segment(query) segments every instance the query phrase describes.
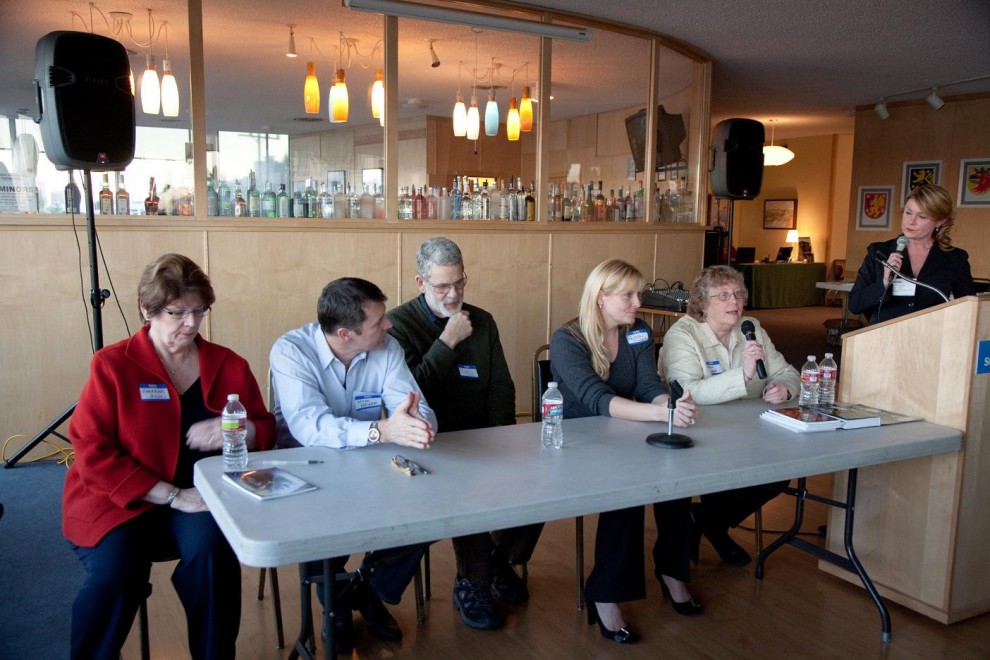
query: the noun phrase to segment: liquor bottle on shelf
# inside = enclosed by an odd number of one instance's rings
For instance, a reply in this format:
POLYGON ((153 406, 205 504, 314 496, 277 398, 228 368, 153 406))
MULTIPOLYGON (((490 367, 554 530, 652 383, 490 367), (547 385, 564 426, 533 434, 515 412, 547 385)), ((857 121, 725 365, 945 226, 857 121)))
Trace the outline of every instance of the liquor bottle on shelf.
POLYGON ((534 222, 536 219, 535 192, 535 181, 532 180, 525 196, 526 212, 526 222, 534 222))
POLYGON ((554 221, 563 221, 563 207, 565 194, 560 184, 556 184, 554 191, 554 202, 553 211, 554 209, 553 217, 554 221))
POLYGON ((334 218, 343 219, 349 217, 347 211, 347 196, 342 185, 337 182, 333 195, 333 212, 334 218))
POLYGON ((225 178, 221 178, 220 185, 218 189, 219 211, 219 215, 227 217, 232 217, 234 213, 233 199, 231 190, 225 178))
POLYGON ((438 204, 437 219, 446 220, 451 219, 452 213, 452 197, 449 195, 446 187, 442 187, 440 196, 438 199, 438 204))
POLYGON ((320 192, 317 198, 317 204, 320 211, 320 217, 327 219, 333 218, 333 199, 327 190, 327 186, 325 182, 321 182, 320 187, 320 192))
POLYGON ((495 219, 505 221, 509 219, 509 198, 506 187, 505 180, 501 179, 499 183, 497 194, 497 203, 495 213, 495 219))
POLYGON ((527 220, 526 201, 526 191, 521 176, 518 176, 516 180, 516 220, 524 222, 527 220))
POLYGON ((248 215, 251 217, 261 217, 261 195, 256 185, 255 173, 253 169, 250 172, 250 181, 247 195, 248 215))
POLYGON ((403 220, 409 220, 413 219, 413 199, 406 187, 401 187, 398 199, 398 219, 403 220))
POLYGON ((149 186, 149 194, 144 203, 146 215, 157 215, 159 211, 159 198, 157 194, 155 179, 154 177, 150 177, 149 186))
POLYGON ((322 217, 322 212, 318 205, 318 196, 314 187, 313 184, 312 178, 307 178, 303 194, 306 202, 307 216, 305 217, 314 218, 322 217))
POLYGON ((568 183, 561 197, 561 220, 565 222, 572 222, 574 211, 574 197, 572 196, 573 188, 572 184, 568 183))
POLYGON ((385 219, 385 200, 383 188, 383 185, 374 184, 373 197, 373 219, 385 219))
POLYGON ((235 186, 233 196, 234 217, 249 217, 249 210, 247 202, 244 198, 239 180, 235 180, 235 186))
POLYGON ((368 185, 363 185, 363 192, 359 198, 360 212, 360 217, 363 219, 374 219, 374 199, 369 189, 368 185))
POLYGON ((158 206, 158 215, 175 215, 173 203, 174 191, 170 184, 166 183, 161 194, 158 206))
POLYGON ((279 183, 279 190, 276 199, 277 217, 282 218, 288 218, 292 217, 292 199, 286 191, 286 187, 284 183, 279 183))
POLYGON ((270 181, 267 181, 265 189, 261 197, 261 211, 262 217, 269 218, 276 218, 278 209, 278 201, 270 181))
POLYGON ((353 184, 348 184, 349 190, 347 197, 347 217, 351 219, 361 219, 361 196, 356 191, 353 184))
POLYGON ((630 187, 624 200, 624 207, 623 220, 630 223, 636 219, 635 210, 635 198, 631 188, 630 187))
POLYGON ((550 182, 547 187, 548 191, 547 193, 546 216, 546 222, 554 222, 554 214, 555 202, 557 197, 556 188, 557 184, 554 182, 550 182))
POLYGON ((592 184, 589 182, 583 189, 583 193, 581 203, 580 222, 592 222, 594 219, 594 199, 592 193, 592 184))
POLYGON ((461 219, 468 220, 472 220, 476 219, 475 214, 474 197, 471 182, 465 175, 462 182, 461 213, 461 219))
POLYGON ((641 221, 644 217, 645 209, 645 194, 643 182, 639 180, 638 185, 638 189, 635 196, 634 203, 634 218, 641 221))
POLYGON ((118 215, 130 215, 130 197, 128 192, 126 191, 124 173, 118 173, 118 185, 115 197, 116 206, 115 207, 115 213, 118 215))
POLYGON ((65 188, 65 205, 66 213, 80 213, 81 192, 78 186, 72 178, 70 173, 70 179, 65 188))
POLYGON ((305 196, 301 190, 298 190, 293 193, 293 201, 292 205, 293 215, 294 218, 308 218, 309 214, 308 205, 305 196))
POLYGON ((460 188, 460 180, 458 176, 454 176, 453 186, 450 193, 451 202, 450 215, 450 219, 455 220, 462 219, 462 192, 460 188))
POLYGON ((426 219, 436 220, 438 218, 439 204, 439 198, 437 195, 437 189, 434 185, 430 190, 429 194, 426 199, 425 214, 426 212, 426 219))
POLYGON ((214 184, 214 177, 210 174, 207 181, 207 215, 211 217, 219 215, 219 196, 214 184))
POLYGON ((492 219, 491 206, 491 195, 488 187, 488 183, 486 182, 483 187, 479 198, 480 202, 480 211, 478 215, 478 219, 486 221, 490 221, 492 219))
POLYGON ((615 221, 615 212, 616 198, 614 189, 610 189, 610 193, 605 199, 605 222, 611 222, 615 221))
POLYGON ((103 175, 103 185, 99 195, 99 210, 101 215, 111 215, 113 211, 114 196, 109 186, 108 173, 104 172, 103 175))
POLYGON ((516 197, 514 187, 514 181, 513 177, 509 177, 508 186, 505 192, 507 213, 506 214, 505 219, 509 221, 514 221, 518 220, 518 208, 516 202, 516 197))
POLYGON ((602 222, 606 221, 606 211, 607 209, 606 200, 603 193, 602 181, 598 181, 594 199, 594 222, 602 222))
POLYGON ((185 216, 193 216, 195 213, 193 195, 189 188, 185 186, 180 186, 175 190, 174 200, 175 208, 174 215, 185 216))

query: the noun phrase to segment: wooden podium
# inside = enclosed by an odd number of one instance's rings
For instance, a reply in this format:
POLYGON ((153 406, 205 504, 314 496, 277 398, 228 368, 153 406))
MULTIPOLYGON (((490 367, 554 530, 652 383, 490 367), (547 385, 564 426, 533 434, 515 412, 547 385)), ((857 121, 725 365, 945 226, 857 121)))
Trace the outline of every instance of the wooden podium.
MULTIPOLYGON (((943 623, 952 623, 990 611, 990 581, 987 557, 990 546, 990 397, 990 374, 976 374, 978 342, 990 340, 990 297, 970 296, 843 335, 838 399, 923 417, 927 421, 963 431, 963 448, 960 452, 863 468, 859 471, 855 526, 856 550, 882 596, 943 623)), ((841 553, 844 511, 832 508, 828 526, 828 548, 841 553)), ((821 561, 820 568, 859 585, 858 576, 821 561)), ((845 473, 835 475, 834 497, 845 498, 845 473)))

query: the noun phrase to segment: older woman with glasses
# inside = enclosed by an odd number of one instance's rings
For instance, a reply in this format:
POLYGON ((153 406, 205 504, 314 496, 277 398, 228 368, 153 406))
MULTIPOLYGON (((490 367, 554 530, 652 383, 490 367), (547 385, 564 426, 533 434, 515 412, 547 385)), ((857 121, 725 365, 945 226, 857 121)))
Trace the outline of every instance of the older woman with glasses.
POLYGON ((73 658, 118 658, 140 603, 146 596, 152 560, 178 555, 180 559, 171 578, 186 611, 191 656, 195 658, 234 658, 240 615, 240 565, 192 482, 195 461, 221 452, 220 415, 229 394, 236 393, 247 410, 247 448, 266 449, 274 443, 275 425, 247 362, 231 350, 204 340, 198 330, 216 297, 206 274, 185 255, 165 254, 146 267, 138 286, 138 306, 144 325, 135 335, 97 352, 91 361, 91 371, 68 428, 76 458, 67 473, 63 498, 63 531, 88 573, 73 605, 70 652, 73 658))
MULTIPOLYGON (((789 400, 799 392, 800 375, 775 347, 757 319, 743 316, 743 309, 748 296, 742 274, 727 266, 712 266, 702 271, 695 279, 691 287, 686 315, 673 324, 666 333, 658 364, 659 373, 668 381, 677 380, 685 390, 690 390, 695 401, 700 405, 716 404, 738 399, 762 397, 766 402, 775 404, 789 400), (753 335, 753 339, 745 338, 743 324, 753 335), (758 362, 763 362, 764 373, 758 369, 758 362)), ((692 557, 697 561, 701 535, 707 537, 722 559, 731 564, 743 566, 751 561, 749 554, 731 539, 727 531, 740 523, 786 487, 787 481, 774 484, 745 488, 705 495, 692 508, 692 557)))

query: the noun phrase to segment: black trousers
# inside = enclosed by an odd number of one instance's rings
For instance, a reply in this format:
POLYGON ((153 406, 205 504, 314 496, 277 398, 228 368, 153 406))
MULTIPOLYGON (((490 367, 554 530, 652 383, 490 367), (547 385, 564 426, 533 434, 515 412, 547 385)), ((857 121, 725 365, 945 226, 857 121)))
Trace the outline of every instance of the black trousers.
POLYGON ((781 493, 790 481, 782 481, 769 484, 741 488, 703 495, 700 498, 704 531, 717 533, 726 531, 730 528, 738 525, 765 504, 781 493))
MULTIPOLYGON (((587 600, 595 602, 621 602, 645 598, 644 506, 600 513, 597 530, 594 567, 586 583, 585 592, 587 600)), ((690 498, 654 504, 653 511, 658 533, 653 552, 656 576, 665 575, 686 582, 690 580, 690 498)))
MULTIPOLYGON (((402 594, 412 580, 422 558, 430 544, 422 543, 369 552, 364 555, 360 569, 369 587, 380 600, 393 605, 398 604, 402 594)), ((306 562, 306 569, 313 575, 323 574, 322 560, 306 562)), ((332 558, 332 567, 335 573, 343 572, 349 556, 332 558)), ((345 605, 350 606, 350 590, 338 591, 338 606, 345 605)), ((324 589, 322 583, 317 583, 317 593, 320 603, 324 605, 324 589)))
POLYGON ((524 564, 530 560, 543 528, 543 522, 491 532, 487 532, 452 538, 458 575, 480 585, 486 586, 491 584, 497 561, 507 561, 511 564, 524 564))

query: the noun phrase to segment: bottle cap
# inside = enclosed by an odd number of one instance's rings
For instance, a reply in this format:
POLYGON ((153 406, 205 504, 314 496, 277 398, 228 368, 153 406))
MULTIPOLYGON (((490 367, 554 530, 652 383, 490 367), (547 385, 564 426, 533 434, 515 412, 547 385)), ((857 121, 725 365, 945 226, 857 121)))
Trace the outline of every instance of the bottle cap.
POLYGON ((232 401, 239 400, 239 395, 237 394, 229 394, 227 398, 228 401, 232 401))

